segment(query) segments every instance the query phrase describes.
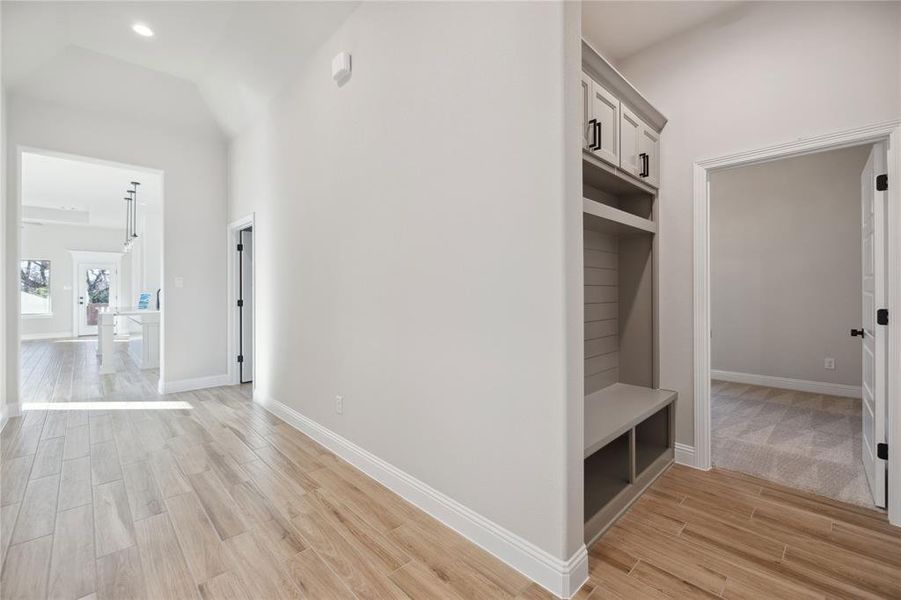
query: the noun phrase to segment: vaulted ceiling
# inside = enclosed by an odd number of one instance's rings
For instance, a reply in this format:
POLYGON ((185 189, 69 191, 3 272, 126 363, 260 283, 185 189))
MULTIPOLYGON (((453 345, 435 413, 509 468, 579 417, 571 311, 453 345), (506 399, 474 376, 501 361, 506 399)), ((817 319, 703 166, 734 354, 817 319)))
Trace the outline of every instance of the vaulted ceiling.
POLYGON ((334 32, 359 3, 355 2, 34 2, 3 1, 2 6, 3 79, 5 87, 12 93, 169 124, 180 129, 233 135, 241 131, 296 74, 296 66, 334 32), (147 24, 156 34, 148 39, 137 35, 130 28, 137 22, 147 24))
POLYGON ((582 3, 582 27, 583 37, 607 58, 615 63, 620 63, 631 56, 660 42, 686 32, 703 23, 708 22, 740 7, 744 2, 734 0, 684 1, 617 0, 589 1, 582 3))

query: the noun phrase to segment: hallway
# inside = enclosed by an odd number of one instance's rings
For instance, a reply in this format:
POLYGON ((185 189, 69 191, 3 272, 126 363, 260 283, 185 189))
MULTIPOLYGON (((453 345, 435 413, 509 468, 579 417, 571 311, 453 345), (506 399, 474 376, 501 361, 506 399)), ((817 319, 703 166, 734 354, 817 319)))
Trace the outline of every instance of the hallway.
MULTIPOLYGON (((0 580, 5 598, 148 598, 505 598, 552 599, 546 591, 389 491, 251 401, 249 386, 217 388, 162 397, 131 367, 91 384, 86 372, 94 362, 91 341, 26 343, 29 401, 142 401, 187 402, 191 409, 30 411, 10 421, 0 436, 2 459, 0 525, 3 568, 0 580)), ((898 597, 901 538, 881 514, 727 471, 702 472, 675 465, 605 534, 589 553, 590 579, 574 598, 652 599, 698 597, 751 598, 898 597)))
POLYGON ((30 402, 189 402, 190 410, 35 410, 10 420, 0 436, 2 456, 2 586, 4 598, 147 598, 324 598, 487 597, 510 598, 535 591, 528 580, 408 504, 249 400, 250 386, 220 388, 160 397, 154 390, 156 374, 138 371, 122 345, 117 343, 117 374, 98 377, 93 339, 23 342, 23 401, 30 402))

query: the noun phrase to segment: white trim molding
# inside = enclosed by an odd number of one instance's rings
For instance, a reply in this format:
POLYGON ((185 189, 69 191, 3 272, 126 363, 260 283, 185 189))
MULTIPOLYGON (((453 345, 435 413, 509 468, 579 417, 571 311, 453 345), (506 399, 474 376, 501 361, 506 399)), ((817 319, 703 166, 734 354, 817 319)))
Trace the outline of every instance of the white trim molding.
POLYGON ((227 374, 171 381, 166 381, 161 377, 158 384, 158 390, 160 394, 170 394, 223 386, 229 385, 230 382, 227 374))
POLYGON ((675 463, 686 466, 697 468, 695 456, 695 450, 694 446, 677 442, 675 444, 675 463))
MULTIPOLYGON (((694 373, 694 421, 695 467, 708 470, 711 465, 710 394, 711 366, 710 354, 709 175, 711 171, 749 165, 847 147, 887 141, 888 171, 889 189, 887 228, 888 307, 890 314, 901 315, 901 184, 901 119, 829 134, 801 139, 776 145, 699 161, 693 165, 694 255, 693 309, 694 373)), ((889 447, 888 474, 888 518, 893 525, 901 526, 901 367, 901 321, 894 319, 888 327, 888 376, 887 395, 888 415, 887 438, 889 447)))
POLYGON ((711 379, 730 382, 812 393, 826 395, 861 399, 862 395, 862 387, 858 386, 781 377, 711 369, 711 379))
POLYGON ((588 578, 587 548, 583 544, 576 553, 567 560, 562 560, 548 553, 526 540, 426 484, 275 399, 265 398, 256 393, 253 400, 296 429, 310 437, 364 473, 546 589, 562 598, 571 598, 588 578))
POLYGON ((20 339, 24 341, 33 340, 41 340, 52 339, 69 338, 73 337, 71 331, 64 331, 62 332, 32 333, 20 335, 20 339))

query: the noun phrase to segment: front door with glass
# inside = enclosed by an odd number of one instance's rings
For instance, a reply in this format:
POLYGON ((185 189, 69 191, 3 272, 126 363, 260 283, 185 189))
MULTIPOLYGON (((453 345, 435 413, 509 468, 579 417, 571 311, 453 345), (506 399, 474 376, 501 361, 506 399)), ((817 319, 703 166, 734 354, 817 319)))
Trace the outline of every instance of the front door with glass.
POLYGON ((117 274, 115 264, 93 264, 80 264, 78 268, 78 336, 96 335, 100 309, 115 304, 116 296, 116 289, 115 281, 117 274))

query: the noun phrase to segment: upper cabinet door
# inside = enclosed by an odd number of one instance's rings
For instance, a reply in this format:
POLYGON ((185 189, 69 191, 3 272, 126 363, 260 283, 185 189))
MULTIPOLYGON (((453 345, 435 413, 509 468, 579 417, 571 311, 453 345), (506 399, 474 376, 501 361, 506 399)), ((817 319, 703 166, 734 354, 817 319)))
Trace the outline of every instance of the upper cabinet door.
POLYGON ((640 177, 643 164, 639 157, 640 151, 640 140, 642 136, 642 131, 645 127, 644 123, 629 109, 625 105, 621 105, 620 110, 620 160, 619 165, 622 170, 636 177, 640 177))
POLYGON ((595 130, 593 120, 592 86, 593 82, 588 75, 583 72, 581 78, 581 97, 583 117, 583 124, 582 131, 583 137, 582 144, 584 149, 588 150, 594 144, 595 138, 595 130))
POLYGON ((621 137, 620 154, 620 168, 626 172, 654 187, 659 187, 659 134, 646 124, 624 105, 620 106, 620 133, 621 137))
POLYGON ((620 108, 620 101, 598 83, 592 81, 592 118, 596 120, 595 143, 592 153, 599 158, 608 162, 615 166, 619 166, 620 132, 619 114, 620 108))
POLYGON ((659 187, 660 175, 660 137, 658 133, 646 125, 643 125, 639 141, 639 163, 640 169, 639 176, 655 188, 659 187))

